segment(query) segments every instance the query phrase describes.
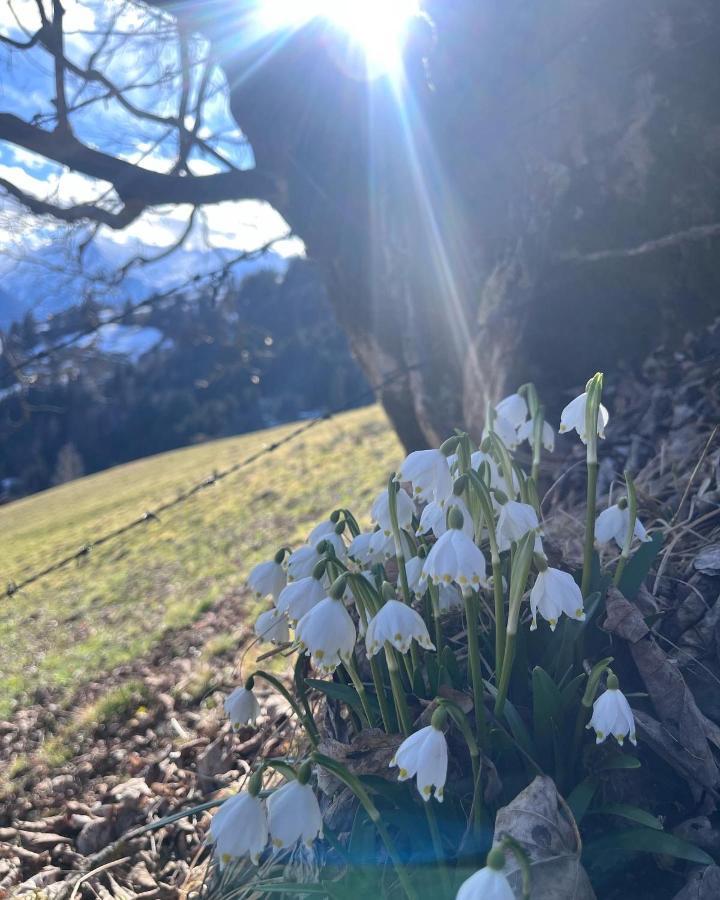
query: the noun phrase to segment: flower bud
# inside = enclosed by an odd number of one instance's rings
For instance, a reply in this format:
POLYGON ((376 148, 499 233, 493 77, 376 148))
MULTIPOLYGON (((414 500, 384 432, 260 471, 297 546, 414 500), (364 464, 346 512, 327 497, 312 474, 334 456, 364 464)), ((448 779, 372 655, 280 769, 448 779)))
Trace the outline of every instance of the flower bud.
POLYGON ((341 511, 336 509, 332 512, 330 516, 330 521, 334 524, 336 524, 340 521, 341 511))
POLYGON ((288 548, 282 548, 277 551, 275 555, 274 560, 276 564, 281 565, 285 557, 288 548))
POLYGON ((344 531, 346 526, 346 522, 344 520, 339 522, 335 525, 334 532, 337 535, 342 535, 344 531))
POLYGON ((465 490, 467 486, 468 482, 468 476, 465 474, 461 474, 455 481, 453 487, 453 494, 460 497, 465 490))
POLYGON ((447 724, 447 711, 443 705, 439 705, 433 713, 431 720, 432 727, 439 731, 444 731, 447 724))
POLYGON ((458 435, 456 435, 449 438, 440 445, 440 451, 447 457, 448 457, 455 453, 460 439, 458 435))
POLYGON ((252 691, 254 688, 254 675, 250 675, 246 681, 244 686, 246 691, 252 691))
POLYGON ((301 785, 305 785, 309 782, 312 772, 312 765, 310 761, 307 761, 300 766, 297 775, 297 780, 301 785))
POLYGON ((346 574, 343 574, 334 581, 329 591, 329 595, 336 600, 342 600, 347 587, 347 578, 346 574))
POLYGON ((262 770, 258 769, 250 778, 248 784, 248 792, 252 797, 257 797, 262 788, 262 770))
POLYGON ((506 860, 505 855, 500 847, 495 847, 490 850, 487 856, 486 861, 487 867, 498 871, 503 870, 506 864, 506 860))
POLYGON ((323 577, 325 573, 327 565, 327 561, 325 559, 321 559, 314 567, 312 573, 312 577, 316 580, 320 581, 323 577))
POLYGON ((463 512, 456 506, 452 506, 448 514, 448 527, 451 529, 461 530, 463 528, 464 520, 463 512))
POLYGON ((387 601, 395 599, 396 593, 395 588, 390 582, 384 581, 382 585, 382 596, 384 601, 387 601))
POLYGON ((609 690, 617 690, 619 687, 619 681, 616 675, 611 671, 609 671, 606 684, 609 690))
POLYGON ((508 498, 506 494, 502 491, 494 487, 492 490, 496 500, 500 505, 504 505, 508 502, 508 498))

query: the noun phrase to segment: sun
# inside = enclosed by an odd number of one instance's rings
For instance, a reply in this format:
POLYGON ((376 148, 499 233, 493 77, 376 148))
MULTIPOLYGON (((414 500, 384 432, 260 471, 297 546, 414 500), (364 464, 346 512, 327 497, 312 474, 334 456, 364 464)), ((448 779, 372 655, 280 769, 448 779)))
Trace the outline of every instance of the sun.
POLYGON ((264 27, 270 30, 280 30, 296 28, 315 18, 321 18, 345 34, 350 42, 360 49, 365 56, 368 70, 375 73, 390 72, 398 67, 401 61, 403 44, 409 22, 419 11, 419 0, 261 0, 261 15, 264 27))

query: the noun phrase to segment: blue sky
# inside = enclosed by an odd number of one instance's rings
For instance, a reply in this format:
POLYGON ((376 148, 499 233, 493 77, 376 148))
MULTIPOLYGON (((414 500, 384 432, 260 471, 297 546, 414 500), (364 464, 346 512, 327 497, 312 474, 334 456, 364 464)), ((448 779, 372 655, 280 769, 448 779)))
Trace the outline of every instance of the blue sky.
MULTIPOLYGON (((127 99, 136 106, 161 115, 176 114, 179 94, 179 78, 167 74, 177 69, 177 49, 172 20, 162 14, 123 0, 65 0, 66 56, 85 69, 91 63, 117 85, 146 84, 127 92, 127 99), (102 35, 115 15, 114 36, 101 48, 102 35)), ((267 204, 247 201, 207 205, 196 219, 186 243, 185 262, 176 267, 179 285, 187 281, 187 266, 213 267, 223 255, 257 247, 288 230, 281 216, 267 204)), ((168 135, 164 125, 138 119, 113 98, 88 104, 70 117, 76 135, 89 145, 157 171, 169 171, 177 154, 177 133, 168 135)), ((0 141, 0 175, 30 193, 60 205, 91 201, 112 202, 114 193, 109 185, 66 170, 18 147, 0 141)), ((0 44, 0 109, 52 129, 53 72, 49 55, 40 47, 20 52, 0 44)), ((136 254, 153 255, 174 242, 186 227, 191 208, 178 206, 148 211, 121 233, 102 227, 94 238, 103 259, 119 265, 136 254)), ((49 246, 55 248, 68 229, 49 219, 30 216, 0 190, 0 275, 22 260, 38 259, 49 246)), ((253 166, 252 152, 229 112, 225 80, 221 70, 214 66, 208 82, 199 136, 234 165, 243 168, 253 166)), ((0 33, 22 41, 40 25, 35 0, 4 0, 0 5, 0 33)), ((189 110, 193 108, 208 47, 199 37, 191 42, 190 53, 194 63, 189 110)), ((105 92, 100 84, 81 89, 81 82, 69 76, 67 83, 68 102, 81 104, 96 99, 105 92)), ((196 176, 220 170, 220 163, 197 147, 190 156, 189 167, 196 176)), ((291 240, 275 247, 280 256, 302 253, 301 241, 291 240)), ((173 276, 173 268, 165 261, 156 277, 166 285, 173 276)))

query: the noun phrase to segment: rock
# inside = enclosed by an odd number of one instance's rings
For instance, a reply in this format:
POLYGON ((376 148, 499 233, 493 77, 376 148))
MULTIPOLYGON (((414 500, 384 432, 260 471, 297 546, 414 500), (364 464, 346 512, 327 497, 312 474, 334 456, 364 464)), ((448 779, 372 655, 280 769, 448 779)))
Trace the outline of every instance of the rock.
POLYGON ((720 895, 720 867, 714 866, 708 866, 703 869, 692 873, 685 886, 672 900, 716 900, 720 895))
POLYGON ((704 549, 694 558, 693 565, 696 570, 706 575, 715 576, 720 574, 720 543, 714 543, 704 549))

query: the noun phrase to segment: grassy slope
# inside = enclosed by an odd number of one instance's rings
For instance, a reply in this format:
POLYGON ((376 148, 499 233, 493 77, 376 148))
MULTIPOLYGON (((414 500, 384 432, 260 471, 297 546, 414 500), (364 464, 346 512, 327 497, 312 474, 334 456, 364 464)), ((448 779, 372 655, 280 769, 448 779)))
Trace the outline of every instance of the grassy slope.
MULTIPOLYGON (((92 552, 81 565, 72 565, 4 601, 5 612, 0 621, 0 716, 7 714, 17 702, 26 702, 34 688, 47 685, 71 691, 115 666, 147 651, 166 630, 188 624, 201 612, 241 585, 249 568, 284 544, 302 542, 311 526, 336 506, 349 506, 363 515, 402 451, 382 412, 374 406, 332 419, 165 514, 161 522, 150 523, 92 552)), ((0 509, 0 585, 16 580, 169 498, 206 475, 252 453, 294 427, 285 427, 187 448, 122 466, 42 493, 0 509)))

